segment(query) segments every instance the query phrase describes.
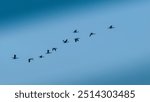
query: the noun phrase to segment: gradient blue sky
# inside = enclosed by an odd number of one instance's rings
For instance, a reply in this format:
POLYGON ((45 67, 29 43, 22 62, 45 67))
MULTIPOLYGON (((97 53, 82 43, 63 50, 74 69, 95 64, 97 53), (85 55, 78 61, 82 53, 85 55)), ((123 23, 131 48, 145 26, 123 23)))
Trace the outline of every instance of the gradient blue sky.
POLYGON ((9 0, 1 1, 0 32, 0 52, 1 50, 0 59, 0 84, 71 84, 150 84, 150 39, 150 27, 149 29, 150 21, 150 16, 149 12, 150 8, 150 1, 146 0, 75 0, 32 0, 32 2, 28 0, 21 0, 23 1, 16 0, 12 2, 9 0), (45 55, 46 50, 53 47, 57 47, 58 51, 50 55, 45 55), (69 44, 62 44, 62 39, 69 38, 69 44), (17 54, 19 58, 18 60, 12 60, 11 57, 13 54, 17 54), (36 59, 31 63, 27 63, 28 57, 33 57, 36 59), (107 27, 112 24, 117 28, 108 31, 107 27), (81 37, 80 42, 76 43, 72 40, 76 37, 81 37), (95 32, 97 34, 91 38, 87 37, 91 32, 95 32), (78 29, 80 31, 77 35, 72 33, 74 29, 78 29), (39 59, 38 56, 42 54, 46 57, 43 59, 39 59))

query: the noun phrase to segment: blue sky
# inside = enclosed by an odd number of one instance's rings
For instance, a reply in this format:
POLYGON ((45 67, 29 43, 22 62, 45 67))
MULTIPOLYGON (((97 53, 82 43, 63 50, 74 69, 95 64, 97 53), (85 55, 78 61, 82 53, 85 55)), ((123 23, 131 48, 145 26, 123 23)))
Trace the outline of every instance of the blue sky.
POLYGON ((150 84, 150 49, 149 20, 150 16, 149 12, 150 8, 150 2, 147 0, 131 0, 125 1, 117 0, 113 1, 109 0, 107 2, 95 0, 94 1, 90 0, 86 3, 82 0, 75 2, 75 0, 69 2, 61 0, 45 2, 41 3, 37 3, 35 6, 27 2, 25 3, 13 2, 18 6, 12 10, 6 6, 2 7, 1 12, 2 10, 3 18, 1 15, 0 34, 1 57, 0 66, 0 84, 71 84, 150 84), (58 51, 53 53, 50 55, 45 55, 47 49, 51 49, 53 47, 57 47, 58 51), (29 57, 34 57, 35 60, 30 63, 26 62, 29 57), (10 58, 15 54, 20 58, 14 61, 10 58), (111 24, 115 26, 115 29, 109 30, 106 28, 111 24), (67 38, 69 39, 69 44, 63 44, 62 40, 67 38), (80 37, 80 42, 74 43, 74 37, 80 37), (91 32, 95 32, 97 34, 90 38, 88 37, 91 32), (80 33, 76 34, 72 33, 74 29, 78 29, 80 33), (45 56, 42 60, 37 57, 41 54, 45 56), (22 8, 17 5, 25 5, 22 8), (17 12, 19 7, 21 12, 17 12), (54 2, 55 5, 51 6, 54 2), (28 8, 33 6, 33 8, 28 8))

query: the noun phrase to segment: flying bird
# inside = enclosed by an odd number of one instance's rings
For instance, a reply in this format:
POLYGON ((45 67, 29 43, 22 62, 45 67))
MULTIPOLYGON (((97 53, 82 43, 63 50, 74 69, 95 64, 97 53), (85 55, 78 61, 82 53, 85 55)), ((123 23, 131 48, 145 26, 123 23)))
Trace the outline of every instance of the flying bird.
POLYGON ((14 56, 13 55, 12 59, 18 59, 17 55, 15 53, 14 56))
POLYGON ((42 55, 40 55, 39 58, 44 58, 44 56, 42 55))
POLYGON ((52 48, 52 51, 55 51, 59 48, 52 48))
POLYGON ((93 36, 94 35, 96 34, 94 33, 90 33, 89 37, 93 36))
POLYGON ((79 33, 79 31, 77 29, 72 32, 74 33, 79 33))
POLYGON ((46 54, 48 54, 53 53, 49 51, 51 50, 47 50, 46 54))
POLYGON ((67 38, 66 40, 63 40, 63 43, 68 43, 69 42, 67 38))
POLYGON ((112 26, 114 25, 110 25, 108 28, 108 29, 112 29, 116 27, 112 26))
POLYGON ((77 42, 78 42, 80 38, 75 38, 74 41, 77 42))
POLYGON ((28 60, 29 64, 33 59, 34 61, 34 58, 29 58, 28 60))

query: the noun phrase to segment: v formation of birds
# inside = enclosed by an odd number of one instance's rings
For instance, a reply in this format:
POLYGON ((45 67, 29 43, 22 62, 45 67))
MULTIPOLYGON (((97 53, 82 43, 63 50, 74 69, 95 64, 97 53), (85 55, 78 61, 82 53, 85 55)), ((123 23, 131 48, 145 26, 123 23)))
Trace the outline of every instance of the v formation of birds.
MULTIPOLYGON (((52 48, 51 50, 47 50, 45 54, 51 54, 52 52, 56 52, 58 48, 52 48)), ((63 40, 62 40, 64 44, 69 43, 69 39, 65 39, 63 40)), ((12 58, 13 59, 15 60, 18 59, 20 58, 16 56, 18 55, 14 54, 12 58)), ((30 63, 35 59, 33 58, 29 58, 27 59, 28 63, 30 63)), ((96 33, 91 32, 89 35, 89 37, 96 35, 96 33)), ((75 43, 79 42, 80 38, 74 38, 75 43)), ((111 25, 107 28, 110 29, 116 28, 112 25, 111 25)), ((74 33, 79 33, 79 31, 77 29, 72 32, 74 33)), ((40 59, 44 58, 44 55, 40 55, 39 57, 40 59)))

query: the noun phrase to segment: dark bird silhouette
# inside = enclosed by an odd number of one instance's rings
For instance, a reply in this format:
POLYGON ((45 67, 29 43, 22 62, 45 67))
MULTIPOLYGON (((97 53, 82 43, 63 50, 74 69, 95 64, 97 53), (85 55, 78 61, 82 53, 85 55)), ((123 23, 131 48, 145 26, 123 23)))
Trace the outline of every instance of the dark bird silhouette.
POLYGON ((63 43, 68 43, 69 42, 67 38, 66 40, 63 40, 63 43))
POLYGON ((75 42, 78 42, 80 38, 75 38, 75 40, 74 38, 75 42))
POLYGON ((59 48, 52 48, 52 51, 55 51, 59 48))
POLYGON ((15 53, 14 56, 13 55, 12 59, 18 59, 17 55, 15 53))
POLYGON ((110 25, 108 28, 108 29, 112 29, 116 27, 112 26, 114 25, 110 25))
POLYGON ((74 33, 79 33, 79 31, 77 29, 72 32, 74 33))
POLYGON ((89 37, 93 36, 94 35, 96 34, 94 33, 90 33, 89 37))
POLYGON ((42 55, 40 55, 39 58, 44 58, 44 56, 42 55))
POLYGON ((34 58, 29 58, 28 60, 29 64, 33 59, 34 61, 34 58))
POLYGON ((47 50, 46 54, 48 54, 53 53, 49 51, 51 50, 47 50))

